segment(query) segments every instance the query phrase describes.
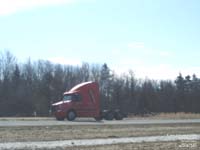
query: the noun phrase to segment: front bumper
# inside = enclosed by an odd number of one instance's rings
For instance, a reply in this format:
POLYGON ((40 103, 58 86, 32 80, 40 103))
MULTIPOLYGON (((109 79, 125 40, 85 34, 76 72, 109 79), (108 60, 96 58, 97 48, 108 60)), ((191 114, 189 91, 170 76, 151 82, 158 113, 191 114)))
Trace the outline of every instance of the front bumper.
POLYGON ((66 113, 63 111, 61 110, 57 110, 54 112, 54 116, 57 118, 65 118, 66 117, 66 113))

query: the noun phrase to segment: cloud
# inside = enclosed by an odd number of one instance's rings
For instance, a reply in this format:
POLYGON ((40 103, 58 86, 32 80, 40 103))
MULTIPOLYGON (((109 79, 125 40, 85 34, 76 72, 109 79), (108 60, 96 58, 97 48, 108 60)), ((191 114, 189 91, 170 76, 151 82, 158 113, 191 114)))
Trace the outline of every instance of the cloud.
POLYGON ((175 79, 178 74, 178 71, 172 66, 168 64, 163 64, 153 65, 149 65, 145 64, 147 65, 142 66, 138 68, 137 67, 136 73, 138 77, 146 78, 147 77, 151 79, 155 79, 159 80, 166 79, 173 79, 171 80, 175 79))
POLYGON ((129 50, 136 51, 141 54, 155 56, 168 57, 172 56, 172 52, 170 51, 165 50, 161 50, 145 46, 145 43, 143 42, 130 42, 132 43, 128 43, 128 46, 129 50))
MULTIPOLYGON (((135 74, 136 78, 140 78, 144 79, 147 78, 157 80, 175 80, 177 76, 178 76, 180 72, 183 76, 184 77, 188 75, 192 76, 195 73, 198 78, 200 75, 200 67, 179 67, 169 64, 165 64, 149 65, 145 63, 139 62, 138 64, 134 61, 132 62, 132 66, 130 65, 124 65, 118 64, 118 66, 113 66, 114 69, 117 74, 128 73, 129 70, 133 70, 134 74, 135 74)), ((131 62, 130 63, 131 65, 131 62)))
POLYGON ((145 46, 144 47, 144 42, 131 42, 133 43, 129 43, 128 46, 130 48, 136 49, 140 48, 144 48, 145 46))
POLYGON ((144 42, 132 42, 128 44, 129 51, 134 52, 132 51, 136 51, 138 54, 151 55, 155 55, 156 53, 157 52, 153 49, 146 47, 144 42))
POLYGON ((54 63, 62 64, 66 65, 70 65, 77 66, 78 65, 79 66, 83 63, 79 60, 75 59, 67 59, 63 57, 55 57, 53 58, 49 58, 48 60, 54 63))
POLYGON ((119 49, 112 49, 110 52, 111 55, 113 56, 117 56, 121 55, 121 52, 123 52, 119 49))
POLYGON ((160 51, 159 54, 161 57, 168 57, 172 55, 169 51, 160 51))
POLYGON ((198 66, 192 66, 194 67, 181 68, 177 69, 179 70, 179 74, 180 73, 184 76, 190 75, 193 76, 191 75, 196 74, 199 78, 200 74, 200 67, 198 66))
POLYGON ((178 74, 179 72, 179 71, 169 65, 164 64, 151 66, 143 64, 144 65, 137 66, 137 65, 130 67, 129 68, 124 66, 124 67, 120 69, 121 68, 115 68, 115 70, 117 74, 126 73, 130 70, 133 70, 134 74, 135 74, 136 78, 140 78, 144 79, 146 78, 158 80, 166 79, 170 79, 174 80, 178 74))
POLYGON ((111 63, 111 68, 119 75, 123 73, 128 73, 129 70, 132 70, 137 78, 148 78, 158 80, 170 79, 173 80, 180 74, 178 73, 182 73, 183 76, 191 75, 194 73, 198 76, 200 76, 200 67, 196 67, 180 66, 179 63, 174 64, 173 62, 176 57, 176 53, 175 53, 171 50, 166 50, 165 48, 161 49, 155 49, 151 47, 149 47, 143 42, 133 42, 128 44, 126 44, 124 48, 120 48, 124 50, 117 49, 113 49, 112 53, 114 57, 117 53, 118 59, 115 63, 111 63))
POLYGON ((23 11, 38 7, 43 6, 55 5, 64 4, 68 4, 76 1, 78 0, 0 0, 0 16, 8 15, 11 14, 21 11, 23 11))

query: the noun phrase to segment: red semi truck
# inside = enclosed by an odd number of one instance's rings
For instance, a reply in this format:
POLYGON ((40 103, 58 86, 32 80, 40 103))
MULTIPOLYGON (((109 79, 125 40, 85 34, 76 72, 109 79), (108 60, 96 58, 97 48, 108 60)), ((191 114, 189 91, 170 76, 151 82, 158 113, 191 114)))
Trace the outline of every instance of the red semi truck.
POLYGON ((94 118, 98 121, 102 119, 111 120, 115 119, 118 120, 122 120, 124 116, 121 111, 117 109, 115 110, 101 110, 100 107, 100 100, 99 87, 97 82, 86 82, 79 84, 74 87, 70 90, 66 92, 64 92, 62 100, 53 104, 52 105, 53 111, 55 116, 57 120, 64 120, 66 117, 69 121, 73 121, 76 117, 90 117, 94 118))

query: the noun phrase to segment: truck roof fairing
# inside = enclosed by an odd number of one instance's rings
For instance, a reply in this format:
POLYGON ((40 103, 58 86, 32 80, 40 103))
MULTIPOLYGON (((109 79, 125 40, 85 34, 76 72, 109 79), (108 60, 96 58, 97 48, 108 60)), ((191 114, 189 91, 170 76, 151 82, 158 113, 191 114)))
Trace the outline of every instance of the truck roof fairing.
POLYGON ((78 92, 78 91, 86 86, 90 85, 91 84, 96 82, 90 81, 89 82, 85 82, 77 85, 73 87, 73 88, 66 92, 64 92, 64 96, 66 94, 70 94, 78 92))

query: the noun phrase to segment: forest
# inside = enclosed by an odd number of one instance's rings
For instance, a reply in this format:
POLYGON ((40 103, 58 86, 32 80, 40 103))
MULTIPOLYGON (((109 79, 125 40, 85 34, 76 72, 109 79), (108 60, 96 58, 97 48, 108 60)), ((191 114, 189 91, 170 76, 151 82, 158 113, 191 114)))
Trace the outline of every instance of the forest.
POLYGON ((33 116, 34 112, 39 116, 47 116, 51 115, 51 103, 58 101, 62 98, 62 93, 79 83, 87 81, 95 81, 99 83, 101 100, 101 107, 106 108, 118 108, 127 113, 138 114, 165 112, 183 112, 200 113, 200 79, 193 73, 184 77, 180 72, 174 80, 166 80, 138 79, 136 78, 133 71, 128 72, 120 75, 115 73, 106 63, 102 64, 91 64, 84 62, 80 65, 75 66, 73 65, 68 65, 56 64, 46 60, 41 60, 33 61, 29 58, 23 63, 19 63, 16 57, 9 51, 0 52, 0 117, 5 116, 33 116))

